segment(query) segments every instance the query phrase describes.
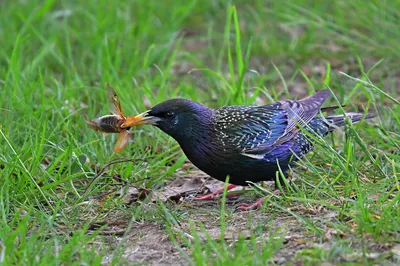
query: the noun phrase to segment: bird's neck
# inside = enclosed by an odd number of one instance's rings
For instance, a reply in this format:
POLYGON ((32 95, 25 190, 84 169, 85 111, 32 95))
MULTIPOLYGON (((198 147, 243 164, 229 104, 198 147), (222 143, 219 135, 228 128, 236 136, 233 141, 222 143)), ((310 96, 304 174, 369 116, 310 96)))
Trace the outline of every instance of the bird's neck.
POLYGON ((178 137, 180 138, 176 138, 177 141, 185 152, 185 153, 189 152, 200 152, 205 149, 208 143, 211 143, 212 139, 210 125, 203 123, 198 123, 192 127, 194 128, 184 135, 178 137))
POLYGON ((218 152, 217 147, 215 145, 213 137, 213 121, 214 117, 211 109, 208 109, 211 111, 206 114, 205 112, 202 113, 202 117, 193 123, 192 130, 187 132, 183 135, 178 138, 175 138, 181 147, 185 154, 191 162, 201 169, 203 164, 209 163, 210 160, 215 157, 214 154, 218 152))
POLYGON ((194 138, 191 142, 187 142, 177 141, 188 159, 198 168, 203 171, 212 176, 215 175, 209 168, 216 163, 214 159, 215 159, 215 154, 218 154, 217 151, 211 143, 211 138, 208 136, 203 136, 200 138, 194 138))

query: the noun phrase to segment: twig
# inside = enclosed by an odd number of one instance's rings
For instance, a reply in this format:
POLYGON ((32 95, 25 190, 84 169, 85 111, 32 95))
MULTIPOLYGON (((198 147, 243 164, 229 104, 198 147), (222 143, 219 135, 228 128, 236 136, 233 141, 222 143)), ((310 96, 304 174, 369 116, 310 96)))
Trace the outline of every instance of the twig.
POLYGON ((116 188, 112 190, 107 192, 101 193, 100 194, 89 197, 89 199, 99 199, 112 194, 116 192, 119 188, 116 188))
MULTIPOLYGON (((138 158, 134 159, 118 158, 111 161, 104 166, 93 178, 89 184, 86 188, 82 196, 83 197, 96 179, 103 175, 106 169, 110 167, 112 165, 125 162, 138 162, 140 161, 145 162, 146 160, 154 158, 155 157, 149 157, 147 158, 138 158)), ((137 182, 145 180, 147 178, 143 178, 143 179, 136 180, 135 182, 137 182)))

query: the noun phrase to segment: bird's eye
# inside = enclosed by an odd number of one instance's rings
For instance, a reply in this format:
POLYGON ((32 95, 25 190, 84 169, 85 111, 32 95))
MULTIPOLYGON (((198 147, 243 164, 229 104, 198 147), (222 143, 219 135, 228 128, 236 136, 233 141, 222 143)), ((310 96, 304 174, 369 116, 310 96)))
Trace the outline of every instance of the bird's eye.
POLYGON ((171 119, 175 117, 175 113, 171 111, 165 113, 165 117, 168 119, 171 119))

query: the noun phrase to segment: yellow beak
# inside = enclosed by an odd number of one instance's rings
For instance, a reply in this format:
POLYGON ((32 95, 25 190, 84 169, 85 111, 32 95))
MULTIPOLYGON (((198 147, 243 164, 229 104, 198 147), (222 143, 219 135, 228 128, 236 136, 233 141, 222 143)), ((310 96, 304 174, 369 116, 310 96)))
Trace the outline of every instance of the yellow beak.
POLYGON ((120 126, 123 128, 145 125, 150 124, 156 124, 156 122, 160 121, 160 118, 153 116, 151 116, 147 113, 150 111, 147 111, 143 113, 135 116, 128 116, 126 117, 126 121, 120 126))

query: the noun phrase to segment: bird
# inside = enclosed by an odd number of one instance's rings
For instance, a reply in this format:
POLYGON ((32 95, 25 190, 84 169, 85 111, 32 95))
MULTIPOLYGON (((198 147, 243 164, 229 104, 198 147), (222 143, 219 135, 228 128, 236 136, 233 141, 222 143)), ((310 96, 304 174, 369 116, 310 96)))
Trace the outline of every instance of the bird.
MULTIPOLYGON (((126 128, 144 125, 152 125, 157 127, 177 141, 187 158, 199 169, 217 180, 224 181, 229 175, 229 183, 228 190, 236 186, 248 186, 248 182, 273 181, 278 182, 276 172, 280 170, 286 174, 293 163, 303 157, 315 147, 315 137, 324 137, 339 127, 344 126, 346 116, 354 123, 374 117, 373 115, 353 112, 337 115, 323 116, 320 112, 335 110, 338 106, 321 108, 324 102, 332 94, 328 89, 318 91, 311 96, 298 100, 282 100, 271 104, 256 106, 227 106, 216 108, 210 108, 190 100, 180 98, 170 99, 156 105, 145 112, 135 116, 129 116, 121 127, 126 128)), ((258 209, 263 202, 262 198, 253 204, 245 204, 241 205, 242 210, 258 209)), ((209 195, 197 198, 198 200, 213 199, 224 190, 220 190, 209 195)))

